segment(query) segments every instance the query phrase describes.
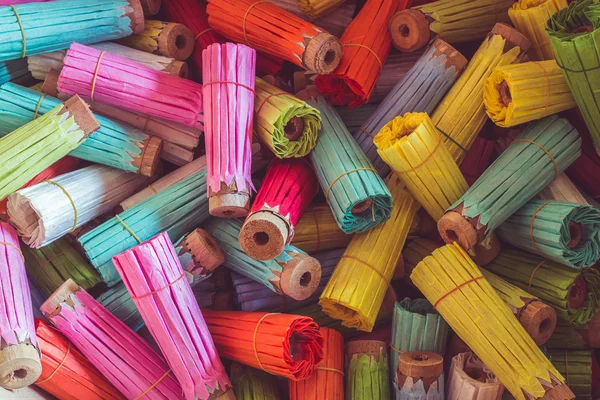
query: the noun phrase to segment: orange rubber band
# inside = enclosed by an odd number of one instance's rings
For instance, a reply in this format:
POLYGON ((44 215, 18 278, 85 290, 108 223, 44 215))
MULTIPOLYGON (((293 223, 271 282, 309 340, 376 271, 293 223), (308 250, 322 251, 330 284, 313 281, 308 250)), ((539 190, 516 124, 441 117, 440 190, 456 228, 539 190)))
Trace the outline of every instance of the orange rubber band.
POLYGON ((375 174, 379 174, 378 173, 375 169, 371 168, 357 168, 345 172, 341 174, 331 182, 325 194, 326 202, 329 202, 328 198, 329 196, 330 191, 335 183, 341 178, 348 174, 355 172, 362 171, 371 171, 375 173, 375 174))
POLYGON ((250 43, 247 37, 246 26, 246 21, 249 14, 252 8, 261 3, 267 3, 270 1, 264 0, 259 0, 251 5, 247 10, 244 16, 242 25, 244 37, 245 41, 248 46, 254 48, 250 43))
POLYGON ((199 38, 204 34, 210 31, 212 31, 215 29, 209 28, 207 29, 206 29, 201 32, 195 36, 194 41, 195 41, 199 38))
POLYGON ((131 298, 135 300, 143 298, 150 296, 170 287, 176 283, 183 277, 185 276, 185 271, 182 271, 182 274, 177 278, 170 283, 160 288, 140 296, 133 296, 132 294, 131 298))
POLYGON ((52 373, 46 378, 40 381, 35 382, 36 385, 39 385, 48 381, 54 376, 63 365, 65 362, 70 352, 71 346, 71 342, 67 340, 68 346, 64 356, 62 360, 52 373))
POLYGON ((134 398, 134 400, 137 400, 144 396, 160 383, 160 382, 172 372, 171 370, 168 370, 156 381, 143 392, 141 394, 134 398))
POLYGON ((4 245, 9 246, 17 250, 21 256, 24 261, 24 257, 23 254, 20 249, 20 248, 11 243, 5 242, 0 242, 0 245, 4 245))
POLYGON ((27 45, 26 37, 23 25, 18 12, 15 6, 14 5, 10 5, 17 20, 21 33, 23 41, 23 45, 21 57, 22 59, 26 57, 26 53, 27 45))
POLYGON ((232 84, 246 89, 250 91, 253 95, 257 95, 256 94, 253 88, 237 82, 225 81, 211 81, 213 82, 204 83, 202 87, 202 89, 203 89, 210 85, 217 84, 232 84))
POLYGON ((94 99, 94 95, 99 68, 101 63, 102 58, 105 52, 106 51, 102 51, 99 56, 95 69, 92 82, 92 85, 90 97, 91 101, 95 100, 94 99))
POLYGON ((529 280, 527 292, 531 294, 531 287, 534 276, 537 271, 543 264, 546 260, 547 259, 543 259, 533 270, 529 280))
POLYGON ((253 338, 253 344, 255 356, 258 363, 261 369, 266 372, 269 373, 264 367, 258 355, 257 345, 256 341, 258 330, 260 325, 266 317, 273 315, 278 315, 281 313, 265 313, 260 319, 257 323, 256 327, 255 328, 253 338))
POLYGON ((513 143, 520 142, 525 142, 533 144, 537 146, 550 158, 554 165, 555 171, 555 178, 557 178, 559 174, 558 170, 558 166, 553 156, 540 144, 531 140, 527 139, 518 139, 514 141, 513 142, 513 143))
POLYGON ((283 95, 288 95, 288 93, 286 92, 281 92, 279 93, 271 94, 265 98, 261 104, 260 105, 256 113, 257 116, 260 115, 260 112, 263 106, 271 97, 275 97, 283 95))
POLYGON ((389 280, 378 270, 375 267, 368 263, 358 258, 353 256, 343 255, 340 259, 340 260, 345 258, 353 260, 359 262, 364 265, 368 267, 378 275, 380 276, 382 280, 386 283, 386 286, 390 285, 389 284, 389 280))
POLYGON ((338 373, 342 375, 343 377, 344 373, 344 372, 334 368, 324 367, 319 366, 315 368, 318 370, 329 371, 330 371, 338 373))
POLYGON ((391 349, 399 354, 402 354, 403 352, 396 348, 390 343, 390 347, 391 349))
POLYGON ((350 43, 352 44, 343 44, 342 47, 358 47, 366 49, 376 58, 379 64, 380 68, 380 71, 383 67, 383 64, 380 58, 370 47, 360 44, 354 44, 350 43))
POLYGON ((485 276, 481 275, 480 276, 470 279, 462 283, 451 290, 439 298, 433 305, 434 309, 437 309, 437 305, 444 299, 453 293, 457 291, 463 287, 471 283, 481 279, 485 278, 485 276))
POLYGON ((529 231, 530 238, 535 249, 538 253, 544 257, 545 257, 544 253, 541 252, 536 243, 533 235, 534 227, 534 222, 537 215, 540 210, 550 203, 554 201, 555 200, 548 200, 539 207, 533 214, 530 223, 530 233, 529 231))

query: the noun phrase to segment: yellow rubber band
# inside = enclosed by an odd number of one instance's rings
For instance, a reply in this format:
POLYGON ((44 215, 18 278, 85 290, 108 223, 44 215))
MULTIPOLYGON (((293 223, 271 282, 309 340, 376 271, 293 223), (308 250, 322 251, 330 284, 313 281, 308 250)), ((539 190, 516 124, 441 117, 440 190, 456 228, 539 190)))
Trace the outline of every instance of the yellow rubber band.
POLYGON ((247 37, 246 26, 246 21, 250 11, 252 10, 252 8, 261 3, 269 3, 269 1, 267 0, 259 0, 251 5, 247 10, 244 15, 242 27, 243 29, 244 38, 248 46, 253 48, 253 47, 250 43, 247 37))
POLYGON ((341 178, 348 174, 355 172, 364 170, 365 171, 371 171, 377 174, 379 173, 374 169, 372 168, 355 168, 357 169, 350 170, 345 172, 341 174, 331 182, 327 190, 325 195, 326 199, 326 202, 329 202, 328 197, 331 189, 336 182, 341 178))
POLYGON ((367 49, 377 60, 380 66, 380 70, 381 69, 383 68, 383 64, 380 58, 372 49, 367 46, 360 44, 343 44, 342 47, 358 47, 367 49))
POLYGON ((156 381, 144 391, 141 394, 134 398, 134 400, 137 400, 143 397, 144 396, 160 383, 161 381, 171 373, 171 370, 168 370, 156 381))
POLYGON ((20 249, 20 248, 11 243, 5 242, 0 242, 0 245, 4 245, 9 246, 17 250, 23 259, 24 261, 24 257, 23 254, 20 249))
POLYGON ((18 12, 14 5, 10 5, 17 19, 17 22, 19 26, 22 35, 23 43, 23 47, 22 51, 21 58, 25 58, 26 56, 26 50, 27 46, 26 37, 23 25, 18 12))
POLYGON ((38 116, 39 111, 41 104, 43 100, 46 95, 47 94, 42 94, 42 95, 39 99, 36 106, 34 113, 33 120, 35 120, 38 116))
POLYGON ((74 202, 72 198, 63 186, 53 181, 49 180, 46 180, 42 182, 44 182, 57 186, 63 192, 70 202, 72 206, 74 214, 74 218, 73 227, 70 232, 73 232, 77 227, 78 213, 74 202))
POLYGON ((120 217, 118 214, 114 216, 117 218, 117 219, 121 224, 136 240, 140 245, 142 242, 139 238, 125 223, 120 217))
POLYGON ((257 324, 254 331, 253 340, 253 344, 255 356, 257 361, 259 365, 262 370, 268 373, 268 372, 264 367, 258 355, 258 353, 256 341, 258 330, 260 325, 265 318, 272 315, 278 315, 281 313, 268 313, 264 315, 263 315, 257 323, 257 324))
POLYGON ((71 346, 71 342, 67 340, 68 346, 64 356, 62 360, 53 372, 46 378, 40 381, 35 382, 36 385, 39 385, 48 381, 54 376, 63 365, 65 362, 70 352, 71 346))
POLYGON ((94 95, 97 78, 102 58, 105 52, 106 51, 102 51, 97 61, 92 82, 92 86, 91 91, 90 98, 93 102, 94 98, 94 95))
POLYGON ((342 375, 343 376, 344 374, 345 373, 339 370, 334 368, 324 367, 319 366, 315 368, 318 370, 329 371, 330 371, 338 373, 342 375))
POLYGON ((210 31, 212 31, 215 29, 209 28, 207 29, 206 29, 201 32, 195 36, 194 41, 195 41, 199 38, 204 34, 210 31))

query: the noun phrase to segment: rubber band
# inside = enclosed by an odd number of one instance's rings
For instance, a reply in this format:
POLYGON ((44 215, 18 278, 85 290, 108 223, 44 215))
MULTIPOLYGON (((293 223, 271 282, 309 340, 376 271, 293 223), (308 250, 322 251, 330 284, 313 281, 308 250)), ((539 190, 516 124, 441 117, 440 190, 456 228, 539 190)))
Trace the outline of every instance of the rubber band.
POLYGON ((317 241, 317 248, 316 246, 315 252, 318 252, 320 249, 320 231, 318 219, 316 213, 312 213, 315 224, 316 229, 317 241))
POLYGON ((529 279, 528 288, 527 292, 530 294, 531 294, 531 287, 534 276, 537 271, 543 264, 546 260, 545 257, 534 269, 529 279))
POLYGON ((132 294, 131 298, 135 300, 144 298, 157 293, 163 290, 168 288, 179 281, 184 275, 185 277, 185 271, 182 271, 182 274, 170 283, 160 288, 140 296, 133 296, 132 294))
POLYGON ((541 252, 537 245, 533 235, 534 227, 534 222, 537 215, 540 210, 555 200, 548 200, 535 210, 535 211, 532 216, 530 223, 530 228, 529 232, 530 238, 535 249, 541 256, 545 257, 545 254, 541 252))
POLYGON ((558 166, 553 156, 540 144, 531 140, 521 138, 523 139, 518 139, 514 141, 513 142, 513 143, 520 142, 525 142, 533 144, 537 146, 550 158, 554 165, 555 171, 555 178, 557 178, 559 174, 558 166))
POLYGON ((43 100, 46 95, 47 94, 42 94, 42 95, 39 99, 36 106, 34 113, 33 120, 34 120, 38 117, 38 113, 43 100))
POLYGON ((436 129, 443 135, 447 138, 454 144, 458 147, 465 153, 469 152, 468 151, 468 150, 463 147, 460 143, 455 140, 449 135, 439 128, 440 127, 435 126, 436 129))
POLYGON ((375 174, 379 174, 378 173, 375 169, 371 168, 358 168, 347 171, 346 171, 341 174, 331 182, 325 194, 326 203, 327 202, 329 202, 328 198, 330 191, 335 183, 341 178, 348 174, 355 172, 362 171, 371 171, 375 173, 375 174))
POLYGON ((286 92, 282 92, 278 93, 270 94, 270 95, 266 97, 260 105, 256 113, 255 113, 257 116, 260 115, 260 112, 263 106, 271 97, 275 97, 283 95, 288 95, 288 93, 286 92))
POLYGON ((370 137, 375 138, 376 135, 374 135, 370 132, 361 127, 360 126, 359 130, 365 133, 370 137))
POLYGON ((436 152, 440 147, 442 140, 438 140, 437 144, 435 146, 428 156, 423 160, 415 166, 408 170, 400 171, 401 170, 395 171, 395 172, 401 175, 402 174, 407 174, 413 172, 414 172, 419 168, 423 166, 433 157, 436 152))
POLYGON ((138 396, 133 399, 136 400, 137 400, 144 396, 160 383, 160 382, 172 372, 170 368, 169 370, 164 373, 161 377, 145 390, 139 395, 138 396))
POLYGON ((21 256, 24 261, 24 257, 23 254, 20 249, 20 248, 11 243, 5 242, 0 242, 0 245, 6 245, 11 247, 17 250, 21 256))
POLYGON ((589 69, 575 70, 567 68, 562 65, 557 61, 557 63, 558 67, 565 71, 576 73, 584 73, 597 70, 600 69, 600 66, 597 66, 589 69))
POLYGON ((74 250, 76 249, 72 248, 67 250, 53 256, 44 261, 37 269, 34 278, 34 280, 37 284, 38 276, 39 278, 39 273, 47 266, 51 264, 54 260, 68 253, 76 251, 74 250))
POLYGON ((159 192, 151 185, 153 184, 148 184, 148 186, 147 186, 150 190, 154 192, 154 194, 156 194, 159 192))
POLYGON ((103 306, 103 297, 105 293, 104 291, 103 294, 102 292, 98 300, 99 304, 103 306))
POLYGON ((265 0, 260 0, 250 5, 250 6, 245 13, 243 20, 242 26, 243 30, 244 38, 248 46, 254 48, 250 43, 247 37, 246 26, 246 21, 249 14, 252 8, 261 3, 269 3, 269 1, 265 0))
POLYGON ((364 265, 368 267, 378 275, 380 276, 382 280, 386 283, 386 286, 390 285, 389 284, 389 279, 385 277, 382 273, 373 266, 370 264, 356 257, 347 255, 342 255, 342 256, 340 260, 345 258, 353 260, 359 262, 364 265))
POLYGON ((396 348, 390 343, 390 347, 391 349, 399 354, 402 354, 403 352, 396 348))
POLYGON ((548 74, 546 70, 541 63, 536 61, 537 62, 532 62, 537 65, 541 68, 544 73, 544 74, 546 81, 546 94, 545 99, 546 99, 544 108, 540 113, 540 114, 537 119, 541 118, 543 115, 547 110, 549 104, 550 94, 550 82, 548 74))
POLYGON ((10 5, 16 17, 21 33, 23 41, 23 46, 22 51, 21 58, 25 58, 26 56, 26 52, 27 44, 26 37, 23 25, 18 12, 15 6, 14 5, 10 5))
POLYGON ((211 31, 215 30, 213 28, 210 28, 206 29, 202 31, 194 37, 194 41, 195 41, 199 38, 204 34, 210 31, 211 31))
POLYGON ((383 67, 383 64, 380 58, 370 47, 360 44, 354 44, 350 43, 352 44, 343 44, 342 47, 358 47, 367 49, 377 60, 379 64, 380 68, 380 71, 383 67))
POLYGON ((90 98, 92 102, 94 99, 94 94, 96 85, 97 77, 102 58, 105 52, 106 51, 102 51, 99 56, 95 69, 92 82, 92 83, 90 98))
POLYGON ((264 367, 258 355, 257 345, 256 340, 259 327, 263 320, 267 317, 273 315, 278 315, 281 313, 267 313, 262 316, 257 323, 257 324, 255 328, 253 338, 253 346, 256 359, 261 369, 266 372, 269 373, 264 367))
POLYGON ((135 238, 139 245, 140 244, 143 242, 139 239, 139 238, 125 223, 120 217, 117 213, 115 216, 124 228, 135 238))
POLYGON ((73 226, 70 232, 74 232, 77 227, 78 213, 74 202, 72 198, 63 186, 53 181, 49 180, 45 180, 41 183, 45 182, 56 186, 63 192, 70 202, 72 206, 74 214, 74 217, 73 226))
POLYGON ((485 278, 485 276, 481 275, 480 276, 470 279, 462 283, 451 290, 439 298, 433 305, 434 309, 437 309, 437 305, 444 299, 453 293, 457 291, 463 287, 469 284, 477 281, 481 279, 485 278))
POLYGON ((232 84, 246 89, 250 91, 256 97, 256 93, 254 89, 241 83, 229 81, 211 81, 213 82, 203 83, 202 90, 208 86, 210 85, 217 84, 232 84))
POLYGON ((330 371, 338 373, 344 376, 344 372, 337 369, 328 367, 323 367, 319 366, 314 369, 326 371, 330 371))
POLYGON ((67 341, 68 344, 67 349, 64 356, 62 360, 59 364, 49 376, 43 380, 34 382, 37 386, 48 381, 53 377, 64 364, 70 352, 71 346, 71 342, 67 341))

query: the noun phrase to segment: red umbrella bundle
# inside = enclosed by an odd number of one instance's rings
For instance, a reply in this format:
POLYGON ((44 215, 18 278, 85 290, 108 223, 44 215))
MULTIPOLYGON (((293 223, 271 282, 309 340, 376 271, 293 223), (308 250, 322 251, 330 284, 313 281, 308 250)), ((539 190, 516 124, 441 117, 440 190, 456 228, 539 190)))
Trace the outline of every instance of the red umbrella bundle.
POLYGON ((600 201, 600 185, 598 181, 600 174, 600 156, 594 148, 593 143, 588 130, 578 110, 573 110, 568 113, 568 119, 579 132, 582 142, 582 154, 566 171, 567 175, 588 194, 595 200, 600 201))
POLYGON ((463 161, 459 167, 465 178, 469 186, 473 185, 477 180, 489 166, 491 164, 494 151, 495 141, 481 136, 478 136, 474 141, 463 161))

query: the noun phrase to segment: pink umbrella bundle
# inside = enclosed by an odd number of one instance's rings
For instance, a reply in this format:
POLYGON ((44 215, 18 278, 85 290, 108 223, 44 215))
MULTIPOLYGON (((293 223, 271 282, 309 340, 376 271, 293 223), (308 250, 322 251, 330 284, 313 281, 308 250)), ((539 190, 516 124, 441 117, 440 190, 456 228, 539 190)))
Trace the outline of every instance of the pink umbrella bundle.
POLYGON ((149 344, 90 296, 86 291, 69 279, 55 291, 40 309, 49 320, 115 387, 129 399, 160 400, 177 399, 181 397, 181 388, 165 360, 152 349, 149 344))
POLYGON ((76 43, 72 43, 63 61, 64 65, 58 80, 58 91, 72 95, 77 94, 89 100, 99 102, 201 129, 203 124, 202 111, 202 85, 143 65, 129 59, 76 43))
POLYGON ((246 217, 250 204, 250 196, 253 186, 251 181, 252 131, 254 108, 254 97, 256 54, 255 50, 242 44, 226 43, 211 45, 203 51, 203 94, 206 99, 203 103, 205 123, 205 137, 207 164, 207 188, 209 199, 209 208, 211 215, 227 218, 232 217, 246 217))
POLYGON ((216 392, 226 392, 231 385, 224 368, 221 363, 209 331, 180 263, 173 245, 166 233, 161 233, 153 238, 114 257, 113 262, 153 337, 156 341, 182 387, 185 399, 192 400, 197 397, 204 400, 216 392))

